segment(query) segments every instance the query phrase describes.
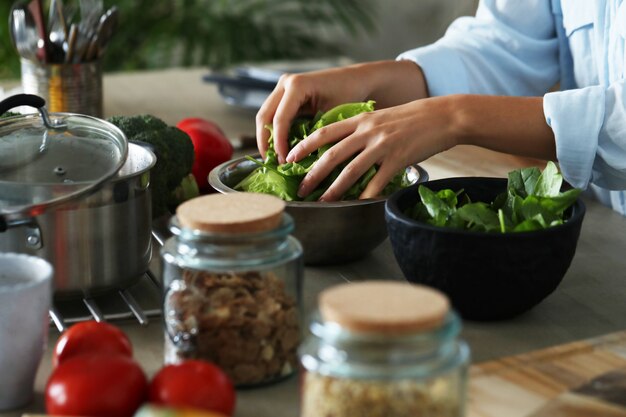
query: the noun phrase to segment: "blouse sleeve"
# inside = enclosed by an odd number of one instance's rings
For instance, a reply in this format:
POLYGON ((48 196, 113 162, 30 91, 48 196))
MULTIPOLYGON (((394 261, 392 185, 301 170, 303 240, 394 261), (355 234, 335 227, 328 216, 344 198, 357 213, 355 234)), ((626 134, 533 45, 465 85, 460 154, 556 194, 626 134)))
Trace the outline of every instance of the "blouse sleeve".
POLYGON ((415 61, 424 72, 430 96, 454 94, 478 94, 532 96, 542 95, 558 82, 559 74, 558 42, 550 0, 481 0, 475 17, 462 17, 453 22, 442 39, 431 45, 404 52, 397 58, 415 61))

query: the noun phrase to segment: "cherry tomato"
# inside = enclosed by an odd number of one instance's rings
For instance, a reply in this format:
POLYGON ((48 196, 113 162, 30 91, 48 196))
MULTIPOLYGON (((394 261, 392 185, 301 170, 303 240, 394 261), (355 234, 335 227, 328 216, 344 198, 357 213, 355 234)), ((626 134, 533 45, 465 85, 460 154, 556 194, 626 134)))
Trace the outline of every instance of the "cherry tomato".
POLYGON ((139 365, 129 357, 118 355, 109 356, 98 354, 85 354, 64 360, 52 373, 46 386, 45 399, 47 415, 66 415, 90 417, 132 417, 135 412, 144 402, 146 398, 148 385, 147 379, 139 365))
POLYGON ((235 406, 235 392, 233 384, 227 375, 218 367, 211 363, 199 360, 188 360, 178 364, 166 365, 154 376, 149 389, 149 401, 154 404, 172 407, 194 408, 217 412, 232 416, 235 406))
POLYGON ((115 355, 119 354, 128 357, 132 357, 132 346, 127 336, 117 327, 108 323, 92 321, 85 321, 73 325, 61 335, 56 344, 53 354, 53 366, 56 366, 69 358, 87 353, 91 354, 96 353, 110 355, 115 355))
POLYGON ((201 193, 213 192, 208 182, 208 176, 211 170, 218 165, 231 159, 233 154, 233 149, 232 145, 224 133, 217 124, 209 120, 195 117, 181 120, 177 125, 177 127, 187 133, 190 137, 193 143, 195 155, 194 163, 192 169, 192 173, 195 178, 201 193))

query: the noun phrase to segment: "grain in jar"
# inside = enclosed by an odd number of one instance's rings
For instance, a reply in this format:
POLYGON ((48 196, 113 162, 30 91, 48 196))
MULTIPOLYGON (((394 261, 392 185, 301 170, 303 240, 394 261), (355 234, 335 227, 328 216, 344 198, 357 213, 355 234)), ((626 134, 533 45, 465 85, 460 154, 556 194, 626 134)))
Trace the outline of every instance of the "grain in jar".
POLYGON ((300 359, 305 372, 303 377, 301 417, 459 417, 464 415, 464 408, 469 350, 466 344, 458 339, 460 320, 450 308, 447 298, 436 290, 407 283, 383 281, 371 281, 334 286, 324 291, 319 296, 319 310, 314 316, 310 327, 311 333, 300 349, 300 359))
POLYGON ((217 364, 228 374, 237 386, 248 386, 276 381, 292 374, 297 368, 297 348, 300 342, 300 297, 302 274, 302 247, 290 234, 293 229, 293 221, 284 211, 284 202, 274 197, 260 194, 234 193, 209 195, 194 199, 180 205, 169 226, 174 236, 167 241, 162 250, 164 283, 165 363, 172 363, 191 358, 208 360, 217 364))

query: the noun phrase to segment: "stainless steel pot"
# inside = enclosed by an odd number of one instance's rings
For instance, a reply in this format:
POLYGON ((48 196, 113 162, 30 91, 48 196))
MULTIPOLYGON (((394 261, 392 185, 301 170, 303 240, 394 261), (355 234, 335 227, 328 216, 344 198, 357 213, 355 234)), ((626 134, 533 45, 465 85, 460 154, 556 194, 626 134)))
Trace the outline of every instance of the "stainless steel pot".
POLYGON ((152 152, 131 142, 126 162, 116 177, 108 181, 95 193, 61 205, 33 218, 31 222, 11 228, 0 234, 0 252, 13 252, 26 253, 43 258, 52 263, 55 269, 54 285, 57 295, 91 294, 110 289, 128 287, 146 271, 151 257, 151 223, 150 170, 157 160, 152 152))
POLYGON ((41 119, 35 114, 0 120, 0 251, 26 253, 43 258, 52 263, 55 269, 54 284, 57 296, 79 293, 84 296, 113 288, 124 288, 130 285, 147 270, 151 255, 151 222, 150 171, 157 159, 151 151, 135 144, 129 144, 123 133, 110 123, 92 117, 67 113, 46 113, 44 99, 30 95, 18 95, 0 102, 0 114, 17 105, 29 105, 39 109, 41 119))

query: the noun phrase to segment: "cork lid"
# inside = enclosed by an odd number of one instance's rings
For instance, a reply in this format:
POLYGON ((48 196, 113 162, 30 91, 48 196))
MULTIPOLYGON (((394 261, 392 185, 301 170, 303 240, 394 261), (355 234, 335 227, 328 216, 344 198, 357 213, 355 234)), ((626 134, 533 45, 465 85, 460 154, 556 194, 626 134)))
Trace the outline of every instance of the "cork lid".
POLYGON ((215 233, 256 233, 270 230, 279 226, 281 222, 285 204, 281 199, 269 195, 254 193, 232 193, 228 194, 215 194, 198 197, 185 202, 178 206, 176 213, 179 223, 184 227, 192 229, 215 233))
POLYGON ((448 298, 437 290, 424 286, 400 282, 378 281, 367 281, 365 282, 344 284, 332 287, 322 292, 319 298, 319 308, 323 320, 334 322, 349 330, 360 332, 385 333, 407 333, 427 330, 440 326, 443 322, 450 308, 448 298))

